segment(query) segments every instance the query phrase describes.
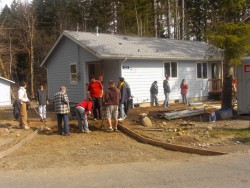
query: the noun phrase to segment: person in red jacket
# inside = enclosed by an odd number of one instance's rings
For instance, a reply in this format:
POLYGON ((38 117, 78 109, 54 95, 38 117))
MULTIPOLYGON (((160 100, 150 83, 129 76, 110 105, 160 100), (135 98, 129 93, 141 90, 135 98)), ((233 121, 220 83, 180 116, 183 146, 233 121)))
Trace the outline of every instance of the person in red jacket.
POLYGON ((90 133, 91 131, 89 130, 88 123, 87 118, 88 120, 88 114, 91 114, 92 106, 92 102, 91 98, 87 99, 86 99, 76 105, 76 116, 78 121, 78 125, 80 132, 90 133), (82 122, 82 118, 84 121, 84 128, 83 130, 82 122))
POLYGON ((88 97, 91 97, 93 102, 93 110, 94 120, 98 119, 102 119, 102 103, 103 87, 102 83, 98 80, 95 79, 95 76, 91 75, 90 78, 90 82, 88 86, 88 97))
POLYGON ((180 85, 182 98, 183 102, 184 105, 188 105, 187 95, 188 91, 188 84, 187 84, 185 79, 183 79, 180 85))

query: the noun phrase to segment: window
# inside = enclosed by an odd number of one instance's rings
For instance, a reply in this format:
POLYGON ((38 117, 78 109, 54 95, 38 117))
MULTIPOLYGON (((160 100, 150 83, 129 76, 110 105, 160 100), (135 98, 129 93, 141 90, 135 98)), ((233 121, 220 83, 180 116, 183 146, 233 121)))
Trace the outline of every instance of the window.
POLYGON ((197 63, 197 78, 207 78, 207 63, 197 63))
POLYGON ((76 64, 71 64, 70 67, 70 83, 73 84, 77 84, 77 68, 76 64))
POLYGON ((171 77, 177 77, 177 62, 171 62, 167 63, 164 63, 164 71, 165 75, 167 75, 171 77))

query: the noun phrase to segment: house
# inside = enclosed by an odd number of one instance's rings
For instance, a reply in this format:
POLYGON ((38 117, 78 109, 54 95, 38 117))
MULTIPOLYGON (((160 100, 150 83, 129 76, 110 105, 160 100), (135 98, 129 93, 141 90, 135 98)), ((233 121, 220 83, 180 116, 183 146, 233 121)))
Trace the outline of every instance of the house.
POLYGON ((209 44, 202 42, 174 40, 159 38, 140 37, 117 35, 98 33, 64 31, 58 39, 40 66, 47 68, 47 74, 49 98, 52 98, 54 93, 58 91, 61 85, 65 85, 68 89, 69 99, 73 102, 78 102, 86 97, 86 85, 88 84, 90 75, 94 75, 102 81, 106 89, 108 85, 110 79, 117 81, 117 78, 122 76, 130 85, 132 93, 134 97, 134 103, 140 104, 149 102, 150 98, 149 90, 152 82, 157 80, 159 88, 158 100, 164 100, 162 84, 166 74, 170 76, 170 85, 171 89, 170 100, 177 101, 181 99, 180 92, 180 84, 182 79, 186 79, 189 85, 188 99, 193 100, 201 100, 207 99, 209 92, 220 90, 220 83, 210 85, 214 82, 220 81, 221 76, 221 64, 219 60, 209 60, 206 56, 210 48, 209 44))
POLYGON ((243 64, 241 66, 237 67, 237 108, 238 114, 249 114, 250 112, 250 72, 250 56, 246 56, 242 61, 243 64))
POLYGON ((0 99, 0 106, 6 106, 11 105, 11 89, 10 84, 13 83, 11 84, 16 83, 12 81, 7 79, 0 76, 0 88, 1 92, 0 99))

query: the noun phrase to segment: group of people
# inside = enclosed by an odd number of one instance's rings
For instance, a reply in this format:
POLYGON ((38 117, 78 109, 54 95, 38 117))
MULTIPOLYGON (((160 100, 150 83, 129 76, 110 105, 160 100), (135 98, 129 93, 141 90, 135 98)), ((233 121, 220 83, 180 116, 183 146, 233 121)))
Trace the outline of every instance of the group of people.
MULTIPOLYGON (((76 117, 78 121, 79 132, 90 133, 88 123, 88 115, 92 113, 93 110, 93 117, 95 121, 99 119, 100 120, 107 119, 109 126, 106 131, 117 131, 118 120, 122 121, 127 117, 127 113, 129 108, 129 103, 131 96, 131 91, 128 83, 124 79, 123 77, 118 78, 118 85, 112 80, 109 81, 109 86, 104 93, 102 82, 96 80, 94 76, 90 76, 90 82, 88 86, 88 98, 75 105, 76 117), (103 114, 103 104, 105 104, 105 114, 103 114), (112 117, 115 120, 112 124, 112 117), (84 127, 82 124, 82 119, 84 122, 84 127)), ((68 114, 70 110, 69 99, 67 93, 67 89, 65 86, 61 86, 60 91, 55 94, 53 101, 55 105, 55 111, 57 115, 58 127, 58 133, 61 134, 69 135, 69 123, 68 114), (62 119, 64 122, 64 130, 62 130, 62 119)))
MULTIPOLYGON (((154 81, 151 86, 150 89, 150 96, 151 106, 159 106, 158 97, 158 88, 157 81, 154 81)), ((166 75, 165 80, 163 82, 163 87, 165 98, 163 105, 165 108, 169 107, 169 95, 171 91, 169 83, 169 77, 170 76, 166 75)), ((183 79, 180 85, 180 91, 182 98, 183 103, 184 105, 188 105, 187 95, 188 91, 188 85, 185 79, 183 79)))

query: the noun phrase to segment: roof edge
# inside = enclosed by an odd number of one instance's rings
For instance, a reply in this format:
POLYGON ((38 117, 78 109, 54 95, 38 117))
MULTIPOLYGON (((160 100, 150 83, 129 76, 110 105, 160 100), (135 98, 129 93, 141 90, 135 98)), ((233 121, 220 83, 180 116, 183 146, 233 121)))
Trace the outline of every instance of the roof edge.
POLYGON ((2 79, 11 83, 16 83, 13 81, 0 76, 0 79, 2 79))

